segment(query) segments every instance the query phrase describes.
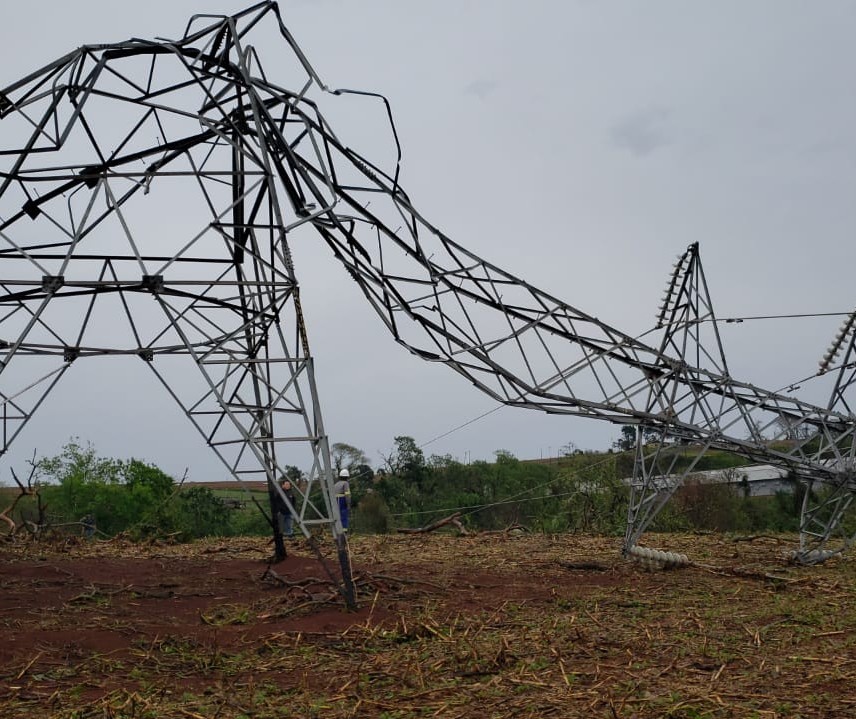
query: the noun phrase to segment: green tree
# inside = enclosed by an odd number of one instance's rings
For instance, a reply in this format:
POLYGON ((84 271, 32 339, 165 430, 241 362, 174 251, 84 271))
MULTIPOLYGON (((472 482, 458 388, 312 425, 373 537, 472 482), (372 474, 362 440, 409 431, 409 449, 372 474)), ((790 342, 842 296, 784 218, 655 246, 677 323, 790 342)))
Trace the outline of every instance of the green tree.
POLYGON ((411 436, 395 436, 394 441, 394 449, 385 459, 389 472, 408 481, 420 483, 424 477, 426 468, 424 453, 411 436))
POLYGON ((291 465, 285 465, 283 468, 283 477, 291 481, 294 486, 299 486, 300 482, 304 479, 304 474, 297 466, 291 465))
POLYGON ((131 490, 144 490, 157 499, 167 499, 174 490, 175 483, 172 477, 168 475, 156 466, 136 459, 132 459, 123 463, 119 463, 119 472, 122 480, 131 490))
POLYGON ((141 536, 147 536, 175 532, 175 514, 171 501, 176 485, 173 478, 154 465, 134 459, 121 463, 120 472, 127 492, 130 496, 131 508, 135 516, 128 517, 129 527, 141 536))
MULTIPOLYGON (((394 447, 391 453, 384 457, 387 469, 379 480, 375 482, 373 488, 381 497, 392 513, 408 515, 424 511, 433 494, 430 487, 424 482, 430 473, 422 451, 411 436, 396 436, 394 440, 394 447)), ((405 517, 405 522, 411 524, 417 521, 417 515, 405 517)))
POLYGON ((553 467, 538 463, 523 463, 507 450, 499 450, 495 452, 496 461, 492 464, 475 462, 471 466, 476 475, 470 479, 477 485, 484 508, 471 513, 470 521, 476 528, 491 529, 501 529, 517 523, 527 526, 536 524, 545 507, 542 497, 547 490, 555 471, 553 467))
POLYGON ((81 443, 80 439, 75 437, 69 440, 57 456, 43 458, 38 461, 38 472, 49 481, 60 483, 64 481, 77 480, 84 482, 98 482, 108 484, 118 483, 121 479, 121 463, 113 459, 99 457, 93 445, 87 441, 85 446, 81 443))
POLYGON ((357 506, 357 510, 354 514, 353 527, 355 531, 377 534, 384 534, 390 531, 391 519, 389 508, 379 492, 373 491, 364 495, 357 506))
POLYGON ((352 474, 359 465, 369 465, 369 459, 361 449, 345 443, 335 443, 330 446, 331 459, 333 463, 336 474, 343 469, 348 469, 352 474))
POLYGON ((559 480, 561 499, 558 505, 563 521, 558 522, 558 529, 603 534, 615 534, 623 531, 626 519, 629 488, 620 478, 622 464, 619 456, 612 456, 608 462, 603 461, 603 455, 589 455, 576 458, 572 465, 563 467, 559 480))
POLYGON ((706 481, 704 477, 691 475, 676 492, 673 499, 674 505, 683 512, 691 526, 696 529, 723 532, 727 531, 746 530, 748 523, 748 519, 743 509, 746 500, 734 485, 706 481))
POLYGON ((175 484, 172 478, 154 465, 135 459, 125 461, 99 456, 91 443, 84 444, 77 438, 73 438, 62 449, 58 455, 39 459, 38 472, 49 483, 43 490, 51 521, 55 524, 74 523, 86 516, 94 517, 98 531, 110 535, 129 530, 143 534, 170 532, 175 522, 175 513, 169 503, 175 484))
POLYGON ((59 455, 39 460, 38 471, 52 485, 45 488, 44 493, 50 516, 54 523, 69 523, 78 521, 88 515, 94 516, 99 529, 110 534, 124 530, 132 511, 121 490, 121 464, 115 460, 99 457, 91 443, 83 445, 78 438, 73 438, 63 448, 59 455))
POLYGON ((632 425, 622 425, 620 433, 620 437, 613 442, 613 447, 619 451, 629 451, 635 448, 636 440, 636 428, 632 425))
POLYGON ((207 536, 224 536, 230 534, 230 527, 231 511, 220 498, 215 495, 212 490, 207 487, 194 487, 181 493, 179 502, 180 512, 178 527, 185 539, 196 538, 207 536))

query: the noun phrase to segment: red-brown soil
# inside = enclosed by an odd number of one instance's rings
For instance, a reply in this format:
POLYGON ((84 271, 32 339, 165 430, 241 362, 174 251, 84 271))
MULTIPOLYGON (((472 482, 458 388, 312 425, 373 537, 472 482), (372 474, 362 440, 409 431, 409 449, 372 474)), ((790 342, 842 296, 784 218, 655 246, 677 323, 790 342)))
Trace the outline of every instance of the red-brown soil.
POLYGON ((671 716, 856 717, 853 610, 854 572, 849 558, 813 569, 788 567, 782 559, 787 542, 774 538, 739 543, 719 537, 666 537, 661 543, 684 551, 690 543, 704 565, 668 572, 648 572, 619 558, 615 539, 499 535, 358 537, 351 542, 360 609, 348 612, 321 564, 303 542, 291 546, 288 559, 271 566, 277 577, 266 576, 270 548, 264 540, 237 539, 173 546, 73 540, 60 545, 9 545, 0 551, 0 717, 115 717, 420 716, 578 716, 637 717, 671 716))

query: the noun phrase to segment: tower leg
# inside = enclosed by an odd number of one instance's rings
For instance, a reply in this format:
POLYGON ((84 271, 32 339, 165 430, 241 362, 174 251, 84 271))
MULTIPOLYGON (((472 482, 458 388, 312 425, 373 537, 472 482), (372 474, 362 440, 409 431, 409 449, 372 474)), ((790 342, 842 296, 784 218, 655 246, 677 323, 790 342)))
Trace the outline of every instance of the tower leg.
POLYGON ((357 608, 355 587, 353 579, 347 536, 344 532, 340 532, 336 538, 337 551, 343 583, 343 594, 346 605, 350 610, 355 611, 357 608))
POLYGON ((849 535, 843 521, 854 501, 854 492, 847 481, 837 485, 809 482, 805 488, 801 511, 799 549, 792 553, 791 558, 795 563, 810 565, 822 563, 827 559, 843 552, 856 542, 856 533, 849 535))

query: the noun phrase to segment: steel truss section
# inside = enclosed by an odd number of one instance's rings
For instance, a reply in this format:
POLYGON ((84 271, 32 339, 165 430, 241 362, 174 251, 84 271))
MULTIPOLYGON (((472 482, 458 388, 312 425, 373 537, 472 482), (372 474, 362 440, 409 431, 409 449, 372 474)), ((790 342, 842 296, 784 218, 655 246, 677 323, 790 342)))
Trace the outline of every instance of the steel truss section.
POLYGON ((630 486, 630 496, 628 506, 628 518, 622 552, 626 556, 631 556, 640 538, 674 494, 692 474, 696 465, 708 447, 694 447, 688 464, 684 464, 686 447, 670 443, 669 437, 661 435, 653 443, 646 440, 641 427, 637 427, 635 447, 634 468, 630 486))
MULTIPOLYGON (((663 355, 671 354, 690 359, 693 366, 709 366, 725 377, 729 374, 709 291, 696 242, 677 258, 668 277, 664 295, 658 308, 656 329, 663 331, 658 350, 663 355)), ((687 448, 685 444, 673 442, 667 431, 648 425, 636 425, 634 469, 631 481, 627 524, 622 552, 625 556, 656 561, 660 556, 655 549, 653 557, 639 551, 637 544, 641 536, 673 495, 693 473, 698 463, 711 445, 710 441, 687 448)), ((674 383, 661 383, 650 388, 647 406, 648 411, 654 411, 665 395, 668 405, 682 389, 674 383)), ((717 409, 708 407, 708 413, 713 415, 717 409)))
POLYGON ((0 300, 0 335, 2 339, 3 453, 18 435, 55 385, 77 362, 112 355, 135 356, 146 364, 236 479, 267 481, 276 556, 285 557, 283 538, 273 513, 277 498, 289 504, 278 483, 287 464, 309 468, 297 489, 296 524, 321 554, 312 528, 331 529, 340 563, 342 592, 349 606, 356 604, 345 535, 334 499, 330 457, 289 245, 289 233, 307 219, 282 158, 289 153, 282 131, 291 121, 288 102, 272 109, 255 87, 255 77, 263 73, 246 35, 274 8, 266 2, 234 17, 194 18, 182 40, 175 42, 130 41, 112 45, 84 46, 5 89, 0 97, 4 162, 0 179, 0 255, 4 295, 0 300))
MULTIPOLYGON (((700 453, 712 448, 734 452, 752 461, 777 465, 802 482, 820 482, 837 494, 853 495, 856 464, 853 413, 838 407, 821 407, 794 397, 791 390, 771 391, 734 379, 728 370, 696 244, 689 247, 675 265, 654 331, 663 337, 658 343, 643 342, 543 292, 464 249, 421 217, 400 185, 397 167, 388 175, 319 125, 317 142, 326 146, 340 203, 338 212, 315 224, 399 343, 423 359, 445 364, 502 404, 653 428, 662 433, 662 442, 687 444, 700 453), (794 435, 800 439, 786 443, 776 441, 794 435)), ((681 479, 660 466, 667 453, 655 448, 648 467, 637 466, 625 551, 629 551, 644 528, 681 479)), ((831 512, 825 530, 808 534, 804 514, 800 548, 793 559, 808 563, 849 546, 851 537, 835 550, 824 548, 841 526, 841 512, 831 512)), ((843 396, 852 384, 854 363, 848 359, 839 368, 850 376, 836 384, 836 396, 843 396)), ((310 194, 323 173, 300 157, 310 194)))
POLYGON ((674 443, 725 450, 783 468, 799 479, 832 488, 806 506, 799 562, 822 558, 852 498, 856 464, 853 414, 843 399, 853 381, 853 324, 848 325, 821 373, 840 370, 832 401, 826 408, 734 379, 728 372, 696 244, 679 256, 654 330, 637 338, 626 334, 480 258, 446 236, 419 214, 399 181, 400 145, 387 101, 377 94, 327 88, 283 24, 276 3, 264 2, 232 17, 194 17, 181 40, 85 46, 9 87, 0 96, 3 125, 14 124, 22 141, 1 153, 9 162, 0 177, 0 236, 7 298, 0 329, 5 337, 3 379, 15 357, 54 361, 4 393, 5 427, 10 442, 72 361, 95 354, 137 354, 150 365, 235 476, 263 475, 272 483, 285 448, 303 442, 311 448, 312 477, 319 481, 324 501, 305 491, 301 501, 321 523, 330 523, 344 557, 343 535, 330 494, 329 462, 288 238, 301 224, 313 227, 352 277, 398 343, 424 360, 446 365, 501 404, 646 427, 662 437, 654 449, 639 448, 625 547, 629 553, 687 468, 674 462, 674 443), (389 118, 394 165, 382 169, 335 133, 318 105, 327 95, 378 98, 389 118), (296 89, 287 89, 268 76, 248 35, 267 27, 277 30, 287 56, 276 60, 277 71, 296 89), (111 300, 131 327, 127 341, 94 337, 94 308, 111 300), (166 360, 188 354, 200 370, 200 385, 178 391, 166 360), (158 201, 190 185, 179 216, 158 211, 158 201), (136 308, 142 299, 154 300, 161 323, 136 308), (802 439, 786 444, 773 442, 784 426, 802 439), (850 347, 841 366, 830 365, 843 347, 850 347), (58 311, 76 303, 75 315, 58 311))

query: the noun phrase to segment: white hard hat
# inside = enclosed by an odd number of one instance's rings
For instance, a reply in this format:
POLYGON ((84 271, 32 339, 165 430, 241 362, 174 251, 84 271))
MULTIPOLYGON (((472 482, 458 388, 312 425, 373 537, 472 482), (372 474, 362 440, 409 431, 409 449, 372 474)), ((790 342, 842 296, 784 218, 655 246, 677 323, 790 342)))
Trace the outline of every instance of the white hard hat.
POLYGON ((349 478, 350 476, 348 469, 342 469, 339 473, 338 477, 345 478, 349 478))

